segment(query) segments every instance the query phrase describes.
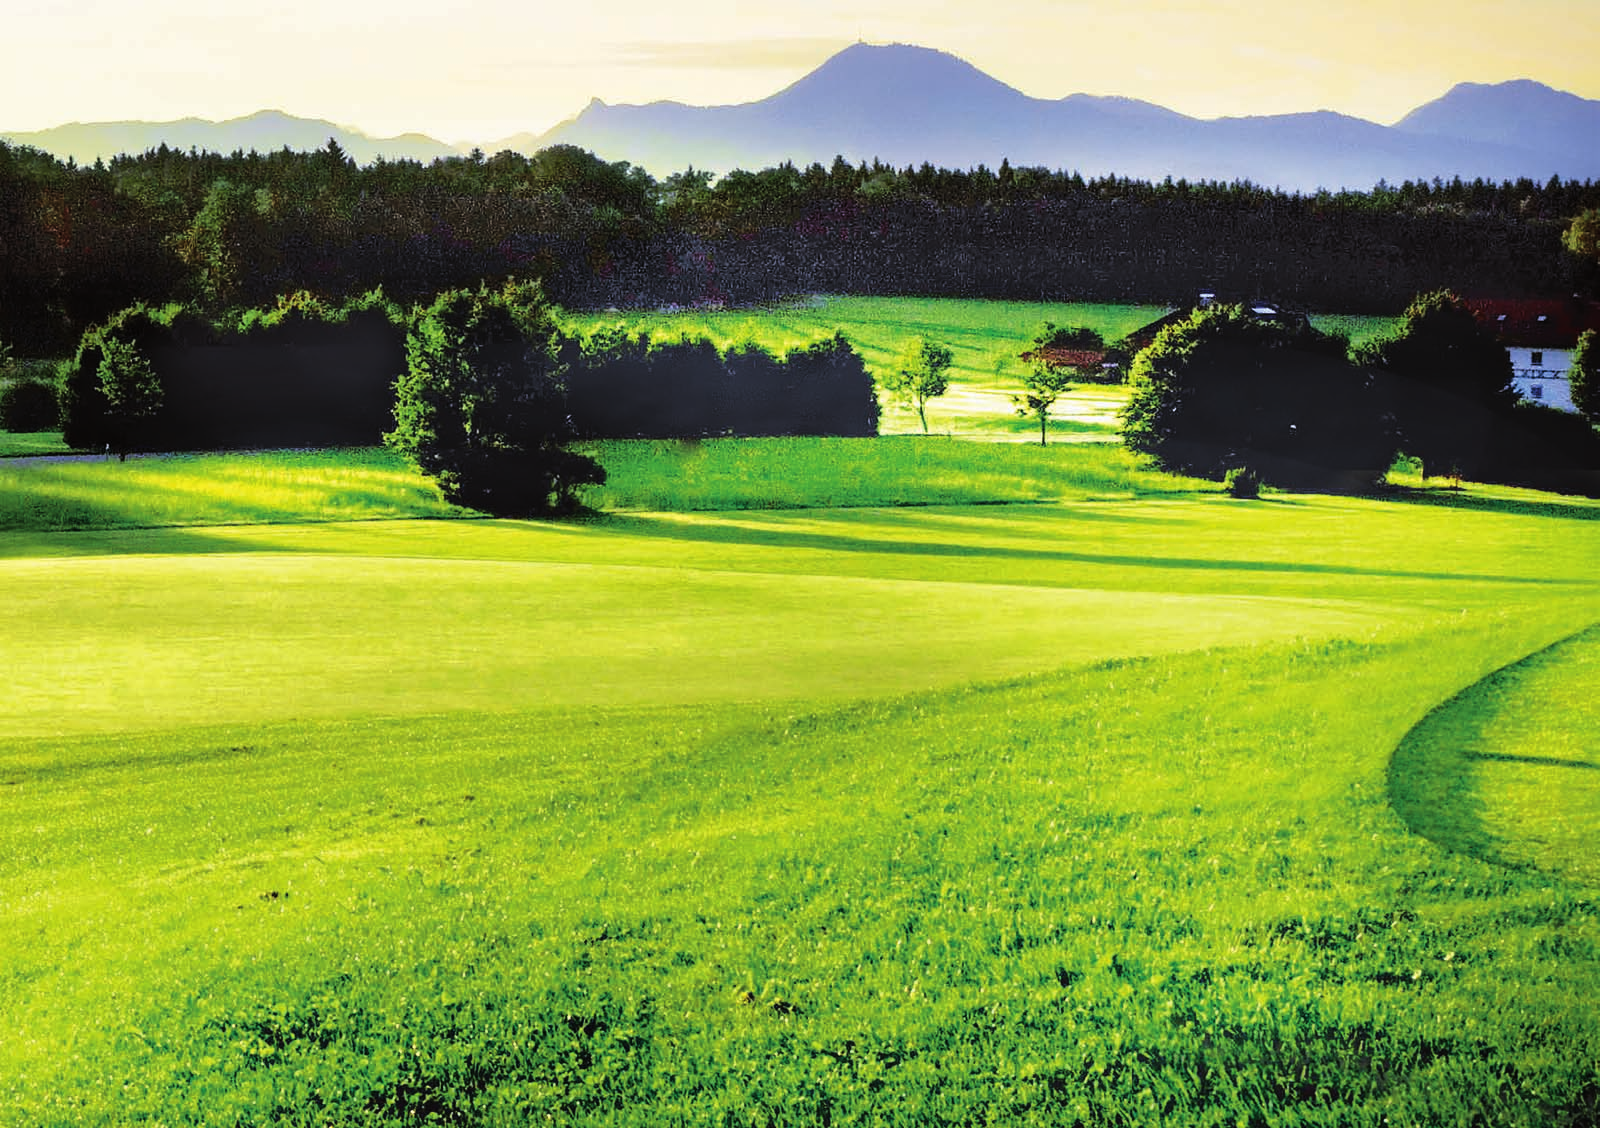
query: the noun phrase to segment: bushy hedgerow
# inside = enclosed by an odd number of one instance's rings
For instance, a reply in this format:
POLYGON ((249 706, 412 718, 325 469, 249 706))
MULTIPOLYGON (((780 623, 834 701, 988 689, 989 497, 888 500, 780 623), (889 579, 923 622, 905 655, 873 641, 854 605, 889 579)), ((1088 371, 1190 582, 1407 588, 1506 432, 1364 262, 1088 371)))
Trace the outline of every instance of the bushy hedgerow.
MULTIPOLYGON (((72 447, 126 451, 165 445, 164 418, 159 410, 142 413, 132 424, 124 411, 114 403, 104 382, 109 374, 115 382, 119 373, 142 362, 151 364, 158 389, 161 373, 153 364, 155 357, 172 346, 183 330, 173 330, 185 310, 177 305, 155 307, 138 302, 84 333, 72 358, 67 362, 62 387, 61 416, 64 441, 72 447)), ((154 389, 155 399, 164 402, 165 396, 154 389)))
POLYGON ((392 386, 404 367, 403 315, 377 291, 341 305, 329 305, 307 292, 282 297, 271 309, 243 311, 213 321, 184 306, 131 306, 85 334, 67 368, 62 413, 66 442, 88 448, 204 449, 257 446, 362 445, 377 443, 391 420, 392 386), (151 366, 161 390, 159 407, 141 418, 134 435, 106 398, 101 371, 110 341, 126 345, 151 366))
POLYGON ((749 343, 722 352, 708 339, 683 337, 675 341, 658 341, 619 327, 602 329, 581 340, 570 340, 564 345, 570 413, 577 433, 592 438, 812 435, 857 436, 877 434, 879 408, 871 375, 848 341, 839 334, 778 355, 749 343))
POLYGON ((0 430, 19 432, 52 431, 60 426, 61 407, 59 390, 54 382, 33 378, 23 378, 0 387, 0 430))

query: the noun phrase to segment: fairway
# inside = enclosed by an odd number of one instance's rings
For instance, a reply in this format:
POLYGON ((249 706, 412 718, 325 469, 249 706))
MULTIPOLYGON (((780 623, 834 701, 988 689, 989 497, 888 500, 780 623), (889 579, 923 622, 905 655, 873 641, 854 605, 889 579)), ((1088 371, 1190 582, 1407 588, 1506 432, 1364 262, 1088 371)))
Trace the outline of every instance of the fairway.
POLYGON ((1419 491, 1412 500, 1284 494, 1249 503, 1130 467, 1116 449, 895 440, 603 445, 618 472, 601 514, 549 523, 478 519, 450 509, 403 467, 373 452, 18 467, 0 482, 0 594, 8 618, 0 642, 0 1124, 968 1124, 1589 1124, 1600 1114, 1593 1064, 1600 1056, 1600 944, 1592 794, 1562 783, 1591 763, 1600 507, 1521 490, 1419 491), (1416 736, 1446 722, 1474 727, 1473 752, 1416 736), (1451 823, 1438 786, 1477 804, 1451 823), (55 493, 30 505, 30 469, 55 493))
MULTIPOLYGON (((540 537, 526 537, 527 561, 476 560, 472 526, 458 529, 450 561, 272 554, 0 563, 0 586, 8 595, 8 629, 0 654, 15 701, 0 720, 0 738, 165 727, 181 715, 222 723, 427 712, 792 699, 822 702, 1018 676, 1088 661, 1247 641, 1361 632, 1382 622, 1381 611, 1335 600, 1108 592, 1045 584, 1003 584, 720 570, 657 547, 658 565, 620 567, 599 562, 612 553, 629 554, 652 534, 590 536, 592 562, 568 563, 540 559, 540 537)), ((850 534, 870 537, 884 530, 855 523, 850 534)), ((405 528, 384 529, 405 546, 405 528)))

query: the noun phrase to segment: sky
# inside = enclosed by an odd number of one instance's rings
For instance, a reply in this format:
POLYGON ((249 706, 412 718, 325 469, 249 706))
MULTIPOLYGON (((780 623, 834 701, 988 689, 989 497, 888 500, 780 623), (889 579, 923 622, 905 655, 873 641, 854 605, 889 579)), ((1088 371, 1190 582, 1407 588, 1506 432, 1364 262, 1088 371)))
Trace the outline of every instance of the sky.
POLYGON ((1200 118, 1332 109, 1387 124, 1459 83, 1529 78, 1600 100, 1600 0, 1282 0, 1273 4, 1215 0, 985 0, 849 0, 575 0, 555 5, 546 0, 282 0, 246 5, 227 0, 0 0, 0 132, 30 131, 74 121, 224 119, 270 108, 356 127, 375 137, 416 130, 448 142, 485 142, 550 128, 597 98, 614 104, 669 99, 700 105, 752 101, 777 92, 853 42, 910 43, 949 51, 1029 95, 1050 99, 1078 93, 1139 97, 1200 118))

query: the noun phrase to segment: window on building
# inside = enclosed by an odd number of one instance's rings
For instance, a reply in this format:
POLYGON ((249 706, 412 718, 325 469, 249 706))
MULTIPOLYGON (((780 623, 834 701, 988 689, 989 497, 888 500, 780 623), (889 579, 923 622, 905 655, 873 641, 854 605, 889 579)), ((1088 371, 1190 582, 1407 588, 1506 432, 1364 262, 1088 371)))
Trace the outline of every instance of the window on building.
POLYGON ((1530 360, 1532 365, 1537 367, 1543 365, 1543 353, 1540 349, 1531 351, 1530 360))
POLYGON ((1530 398, 1536 400, 1541 400, 1543 397, 1543 389, 1542 385, 1536 384, 1530 386, 1530 398))

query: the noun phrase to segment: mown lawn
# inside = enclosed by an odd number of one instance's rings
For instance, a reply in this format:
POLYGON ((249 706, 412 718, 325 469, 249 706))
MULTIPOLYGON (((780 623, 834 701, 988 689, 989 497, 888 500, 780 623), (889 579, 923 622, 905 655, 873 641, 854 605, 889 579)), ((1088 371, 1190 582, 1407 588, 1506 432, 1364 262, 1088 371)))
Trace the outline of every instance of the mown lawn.
MULTIPOLYGON (((90 527, 0 530, 6 700, 0 734, 0 1122, 23 1124, 783 1124, 857 1123, 1590 1125, 1600 1114, 1600 917, 1585 845, 1599 828, 1581 802, 1554 801, 1566 839, 1545 833, 1535 792, 1414 753, 1460 701, 1483 736, 1470 770, 1584 759, 1597 598, 1597 506, 1522 491, 1470 489, 1411 500, 1278 495, 1253 503, 1127 477, 1086 448, 1061 446, 1017 476, 1031 504, 873 506, 862 469, 851 508, 698 508, 720 483, 571 523, 413 519, 269 523, 299 487, 321 498, 334 468, 315 461, 214 503, 226 465, 191 459, 160 478, 94 478, 90 527), (179 525, 181 482, 203 522, 232 505, 232 523, 179 525), (1561 685, 1576 709, 1530 714, 1561 685)), ((358 455, 350 470, 376 492, 359 507, 438 504, 358 455)), ((812 449, 769 446, 814 497, 838 487, 812 449)), ((633 476, 668 480, 681 451, 642 444, 633 476)))

